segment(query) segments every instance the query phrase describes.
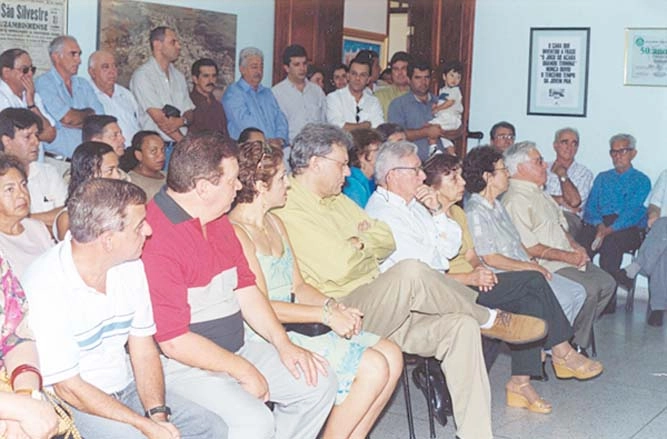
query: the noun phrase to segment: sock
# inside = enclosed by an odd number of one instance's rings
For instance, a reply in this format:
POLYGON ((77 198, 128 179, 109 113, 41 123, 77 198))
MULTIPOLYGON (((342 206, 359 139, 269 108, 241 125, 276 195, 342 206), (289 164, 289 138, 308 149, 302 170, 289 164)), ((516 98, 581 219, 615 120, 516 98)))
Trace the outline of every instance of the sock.
POLYGON ((493 325, 495 321, 497 315, 497 311, 494 309, 489 309, 489 319, 487 322, 480 326, 481 329, 490 329, 493 325))

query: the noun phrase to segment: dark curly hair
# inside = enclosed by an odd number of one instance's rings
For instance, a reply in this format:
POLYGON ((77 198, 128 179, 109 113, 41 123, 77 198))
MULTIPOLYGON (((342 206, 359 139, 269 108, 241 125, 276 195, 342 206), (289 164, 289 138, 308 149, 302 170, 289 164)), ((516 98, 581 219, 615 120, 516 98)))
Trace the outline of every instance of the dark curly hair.
POLYGON ((241 189, 237 193, 234 203, 251 203, 257 194, 255 187, 256 182, 261 181, 265 183, 270 187, 271 181, 278 171, 279 164, 283 161, 283 153, 282 149, 260 141, 254 141, 240 144, 239 163, 239 179, 242 185, 241 189))
POLYGON ((106 143, 94 141, 88 141, 81 144, 74 150, 71 161, 70 178, 68 189, 68 199, 83 182, 95 177, 100 171, 104 155, 114 152, 113 148, 106 143))
POLYGON ((485 189, 487 184, 483 177, 484 172, 494 172, 495 169, 494 164, 503 158, 503 155, 494 148, 484 145, 470 150, 464 160, 463 165, 463 177, 466 182, 466 189, 473 193, 478 193, 485 189))
POLYGON ((424 163, 423 168, 426 178, 424 183, 437 189, 440 187, 443 176, 448 176, 450 173, 455 172, 461 167, 461 161, 458 157, 448 154, 435 154, 424 163))
POLYGON ((369 153, 370 145, 375 144, 380 144, 383 142, 382 135, 374 129, 366 128, 360 128, 351 131, 350 133, 353 139, 353 146, 348 150, 350 166, 353 166, 359 168, 361 167, 360 157, 364 157, 367 161, 370 158, 369 153))

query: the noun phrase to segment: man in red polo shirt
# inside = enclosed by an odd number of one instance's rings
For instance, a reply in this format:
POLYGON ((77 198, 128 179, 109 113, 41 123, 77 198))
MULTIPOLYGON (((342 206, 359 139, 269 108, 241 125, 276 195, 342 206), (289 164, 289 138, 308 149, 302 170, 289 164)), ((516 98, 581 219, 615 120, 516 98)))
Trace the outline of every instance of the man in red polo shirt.
POLYGON ((165 380, 174 391, 218 414, 229 425, 229 438, 315 438, 333 405, 337 387, 336 379, 322 358, 291 343, 266 298, 255 286, 255 280, 226 214, 240 186, 236 145, 219 134, 188 135, 178 143, 172 155, 166 185, 148 206, 147 219, 153 227, 153 236, 146 244, 143 259, 147 274, 157 330, 155 337, 164 355, 165 380), (244 320, 269 343, 244 341, 244 320), (263 403, 269 400, 276 403, 273 414, 263 403))

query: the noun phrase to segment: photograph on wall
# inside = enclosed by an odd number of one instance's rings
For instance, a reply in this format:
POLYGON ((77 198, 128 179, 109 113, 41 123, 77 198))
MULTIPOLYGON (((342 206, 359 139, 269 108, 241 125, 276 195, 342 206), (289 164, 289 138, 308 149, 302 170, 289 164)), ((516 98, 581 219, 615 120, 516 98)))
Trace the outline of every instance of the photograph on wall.
POLYGON ((624 85, 663 86, 667 86, 667 28, 626 28, 626 35, 625 48, 624 85))
POLYGON ((25 50, 30 54, 33 64, 37 69, 36 76, 52 68, 48 52, 48 44, 56 37, 67 33, 67 0, 5 0, 0 3, 0 53, 12 48, 20 48, 25 50))
POLYGON ((189 82, 192 63, 201 58, 209 58, 214 60, 220 69, 215 87, 223 89, 234 81, 236 48, 237 15, 233 14, 207 11, 197 9, 125 0, 100 0, 99 4, 98 49, 107 49, 116 55, 119 73, 118 82, 127 88, 133 71, 148 60, 151 55, 149 36, 151 29, 160 26, 167 26, 175 30, 181 45, 180 56, 174 63, 175 67, 184 74, 189 82))
POLYGON ((544 115, 585 117, 587 108, 587 89, 590 28, 530 28, 530 39, 528 95, 527 115, 544 115))
POLYGON ((385 51, 386 43, 385 45, 386 36, 381 34, 365 31, 347 28, 344 29, 342 56, 342 62, 346 65, 362 50, 372 50, 379 54, 379 60, 381 65, 385 65, 386 57, 385 51))

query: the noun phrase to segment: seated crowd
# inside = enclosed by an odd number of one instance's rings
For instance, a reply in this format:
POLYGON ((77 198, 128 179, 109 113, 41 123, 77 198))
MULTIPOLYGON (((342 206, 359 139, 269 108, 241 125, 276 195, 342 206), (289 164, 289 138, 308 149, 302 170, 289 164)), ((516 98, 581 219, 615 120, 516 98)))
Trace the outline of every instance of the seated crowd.
POLYGON ((53 67, 37 79, 30 54, 19 48, 0 53, 0 258, 2 330, 0 364, 11 391, 0 392, 0 437, 49 439, 64 431, 49 394, 61 398, 83 438, 366 438, 391 397, 404 366, 404 354, 435 358, 437 366, 413 375, 443 426, 452 414, 459 439, 492 439, 490 384, 487 371, 493 360, 482 339, 509 344, 512 371, 506 385, 506 405, 544 414, 558 410, 538 394, 530 379, 544 379, 546 358, 550 357, 556 378, 586 380, 600 376, 604 365, 588 358, 596 318, 615 309, 617 284, 629 289, 638 272, 649 277, 650 325, 662 325, 667 267, 667 173, 651 192, 650 179, 631 165, 637 153, 634 136, 619 133, 609 140, 613 168, 595 177, 587 167, 575 161, 580 134, 569 126, 554 133, 555 162, 547 163, 534 142, 516 142, 516 128, 504 121, 491 127, 490 144, 469 150, 464 161, 456 157, 451 139, 462 129, 461 63, 451 61, 440 68, 439 94, 431 93, 433 67, 401 51, 394 54, 381 80, 377 53, 362 50, 350 63, 327 70, 310 67, 304 47, 291 44, 281 55, 286 78, 271 88, 262 85, 264 60, 262 51, 250 46, 239 51, 239 77, 218 100, 214 94, 218 65, 203 57, 192 65, 192 88, 174 65, 181 48, 175 29, 161 26, 150 31, 151 58, 134 72, 128 88, 119 85, 115 55, 101 49, 88 57, 89 81, 77 75, 83 53, 73 36, 56 37, 47 48, 53 67), (636 261, 621 269, 622 253, 638 249, 636 261), (424 380, 439 383, 430 396, 424 380))

